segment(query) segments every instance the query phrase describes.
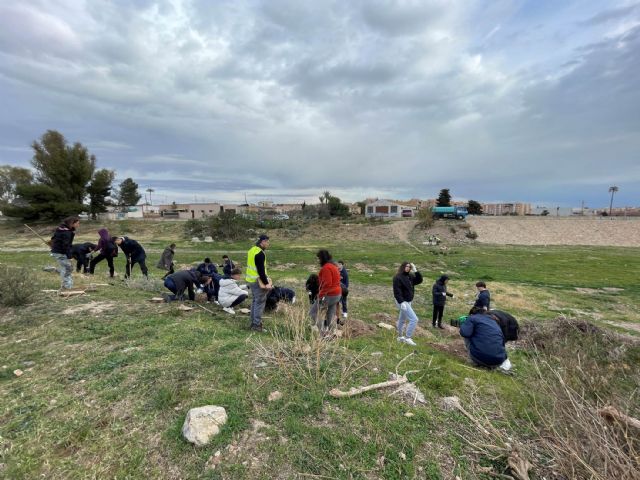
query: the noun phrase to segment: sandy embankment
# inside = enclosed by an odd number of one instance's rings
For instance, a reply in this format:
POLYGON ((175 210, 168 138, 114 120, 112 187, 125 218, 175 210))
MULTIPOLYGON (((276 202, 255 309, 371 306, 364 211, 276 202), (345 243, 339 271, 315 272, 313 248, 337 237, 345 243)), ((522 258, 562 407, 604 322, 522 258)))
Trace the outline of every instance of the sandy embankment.
POLYGON ((619 217, 528 217, 470 217, 466 219, 478 236, 477 241, 482 243, 528 245, 576 245, 640 247, 640 218, 636 217, 623 218, 619 217))

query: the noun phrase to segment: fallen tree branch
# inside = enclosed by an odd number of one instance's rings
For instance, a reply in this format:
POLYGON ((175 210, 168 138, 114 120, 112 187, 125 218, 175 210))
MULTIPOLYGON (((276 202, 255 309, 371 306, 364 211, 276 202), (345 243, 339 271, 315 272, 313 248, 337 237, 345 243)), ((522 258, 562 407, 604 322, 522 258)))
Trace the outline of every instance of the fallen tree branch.
POLYGON ((404 384, 408 382, 407 376, 397 376, 396 379, 384 382, 369 385, 356 388, 352 387, 348 392, 342 391, 336 388, 332 389, 329 393, 332 397, 337 398, 351 397, 370 391, 404 384))
POLYGON ((624 414, 612 406, 607 406, 597 410, 597 413, 604 418, 610 421, 616 421, 621 423, 627 426, 635 428, 640 430, 640 420, 637 419, 624 414))

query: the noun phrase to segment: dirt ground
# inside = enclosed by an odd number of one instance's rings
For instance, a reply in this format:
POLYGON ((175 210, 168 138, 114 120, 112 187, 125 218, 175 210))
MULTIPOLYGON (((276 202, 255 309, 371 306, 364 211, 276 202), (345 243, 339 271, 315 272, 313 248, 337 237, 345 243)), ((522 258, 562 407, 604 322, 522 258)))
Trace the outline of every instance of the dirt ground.
POLYGON ((601 217, 590 218, 570 217, 549 217, 468 217, 467 222, 478 235, 477 242, 497 244, 532 245, 576 245, 640 247, 640 218, 630 217, 626 219, 601 217))

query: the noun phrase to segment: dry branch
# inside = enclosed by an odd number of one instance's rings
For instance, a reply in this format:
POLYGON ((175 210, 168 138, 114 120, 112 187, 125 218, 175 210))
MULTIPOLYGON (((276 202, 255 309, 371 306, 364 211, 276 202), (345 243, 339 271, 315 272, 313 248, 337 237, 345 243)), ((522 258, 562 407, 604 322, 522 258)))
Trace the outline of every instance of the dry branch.
POLYGON ((610 421, 616 421, 630 427, 632 427, 640 430, 640 420, 637 419, 624 414, 612 406, 607 406, 602 408, 598 409, 597 413, 604 418, 610 421))
POLYGON ((408 382, 407 376, 399 376, 394 380, 387 381, 360 387, 356 388, 352 387, 348 392, 342 391, 336 388, 332 389, 329 393, 332 397, 337 398, 352 397, 369 391, 374 390, 395 386, 401 385, 408 382))

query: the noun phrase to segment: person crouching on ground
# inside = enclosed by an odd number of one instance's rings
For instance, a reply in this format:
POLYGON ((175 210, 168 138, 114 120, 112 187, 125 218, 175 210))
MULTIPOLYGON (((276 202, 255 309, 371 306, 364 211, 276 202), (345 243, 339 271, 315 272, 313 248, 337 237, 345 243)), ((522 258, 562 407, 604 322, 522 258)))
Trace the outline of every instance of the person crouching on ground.
POLYGON ((317 255, 321 268, 318 274, 319 280, 319 286, 318 301, 313 303, 310 312, 310 316, 315 322, 321 336, 329 338, 333 336, 335 328, 335 322, 337 305, 341 298, 340 275, 338 268, 332 261, 332 255, 326 250, 323 249, 318 251, 317 255), (320 309, 327 311, 321 314, 320 309))
POLYGON ((396 274, 393 279, 393 288, 394 298, 399 309, 399 315, 397 323, 398 341, 413 346, 417 345, 412 338, 413 333, 418 322, 418 318, 412 307, 415 285, 422 283, 423 277, 412 262, 404 261, 400 266, 396 274))
POLYGON ((143 274, 148 279, 148 270, 145 262, 146 260, 146 253, 142 246, 136 241, 125 236, 123 237, 112 237, 112 241, 122 250, 126 257, 126 265, 125 278, 129 278, 133 267, 137 263, 138 263, 143 274))
POLYGON ((72 258, 76 260, 76 272, 79 273, 82 269, 84 274, 88 274, 90 270, 89 271, 91 257, 93 252, 96 248, 96 244, 89 242, 78 244, 74 244, 72 247, 72 258))
POLYGON ((79 227, 80 223, 79 217, 66 217, 63 221, 55 230, 51 238, 51 255, 58 263, 57 271, 59 272, 61 280, 61 289, 69 289, 73 288, 73 281, 72 274, 73 268, 71 263, 72 253, 72 245, 75 234, 75 230, 79 227))
POLYGON ((211 277, 204 275, 197 271, 191 270, 182 270, 167 276, 164 280, 164 286, 173 293, 170 295, 165 295, 165 302, 170 302, 176 300, 184 300, 184 293, 187 289, 189 300, 194 301, 195 299, 195 288, 201 284, 207 286, 211 281, 211 277))
POLYGON ((247 285, 239 286, 236 282, 241 279, 242 272, 240 268, 235 268, 231 270, 230 278, 222 278, 220 281, 220 288, 218 294, 218 303, 222 306, 224 311, 230 314, 235 314, 234 307, 245 301, 248 297, 247 285))
POLYGON ((449 278, 446 274, 437 279, 432 288, 433 306, 432 328, 438 327, 443 330, 442 322, 447 296, 453 298, 453 294, 447 292, 447 285, 449 278))
POLYGON ((474 365, 489 368, 495 368, 501 366, 507 359, 504 335, 498 323, 486 313, 479 309, 474 309, 476 313, 469 315, 465 321, 460 325, 460 335, 463 337, 471 360, 474 365))

